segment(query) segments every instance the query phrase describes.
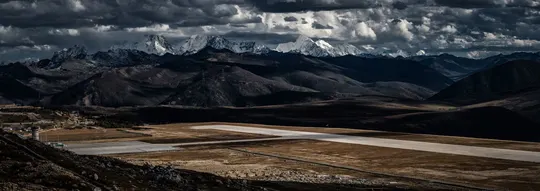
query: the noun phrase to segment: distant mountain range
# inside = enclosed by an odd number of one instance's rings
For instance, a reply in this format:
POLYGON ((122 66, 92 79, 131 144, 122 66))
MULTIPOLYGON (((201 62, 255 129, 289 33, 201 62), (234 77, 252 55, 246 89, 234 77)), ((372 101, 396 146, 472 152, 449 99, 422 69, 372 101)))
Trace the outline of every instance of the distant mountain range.
POLYGON ((332 45, 323 40, 314 41, 310 38, 306 36, 301 35, 295 42, 284 43, 277 45, 276 51, 286 53, 297 53, 310 56, 321 57, 336 57, 349 55, 360 56, 369 56, 364 52, 363 52, 356 47, 352 45, 348 44, 332 45))
POLYGON ((178 53, 177 52, 176 48, 171 45, 164 36, 158 35, 144 35, 144 38, 139 42, 124 42, 117 45, 115 45, 110 48, 111 50, 120 49, 137 50, 145 52, 149 54, 163 55, 167 53, 174 54, 178 53))
POLYGON ((56 53, 52 58, 32 63, 15 63, 0 67, 0 73, 11 84, 9 89, 4 88, 0 93, 3 102, 52 104, 53 105, 73 105, 128 106, 169 104, 207 107, 220 106, 246 106, 266 104, 277 104, 330 99, 363 95, 390 96, 411 99, 423 99, 450 85, 453 81, 433 70, 414 61, 385 58, 367 58, 351 56, 318 58, 299 54, 282 53, 273 51, 264 54, 244 53, 236 53, 226 49, 218 49, 208 46, 193 54, 180 55, 166 54, 161 56, 131 49, 115 49, 89 54, 79 45, 56 53))
MULTIPOLYGON (((417 56, 403 57, 401 53, 387 54, 390 56, 375 55, 364 52, 352 45, 348 44, 341 44, 333 45, 322 40, 315 41, 308 37, 302 35, 298 37, 296 41, 287 43, 280 44, 273 50, 263 45, 252 42, 235 42, 219 36, 196 35, 192 36, 179 45, 171 45, 165 37, 157 35, 145 35, 140 42, 125 42, 119 45, 114 46, 105 51, 101 51, 90 56, 99 63, 109 65, 127 66, 139 63, 149 54, 161 56, 165 54, 180 55, 185 56, 195 54, 206 48, 213 48, 219 50, 228 50, 235 53, 268 54, 272 52, 286 53, 317 57, 331 57, 354 56, 368 58, 390 58, 410 60, 416 61, 433 69, 450 78, 455 81, 459 80, 477 71, 511 61, 519 59, 534 60, 540 60, 540 53, 525 53, 521 52, 508 55, 498 55, 482 59, 473 59, 455 56, 450 54, 432 55, 426 55, 422 52, 418 53, 417 56)), ((58 52, 51 58, 52 68, 67 58, 73 58, 77 59, 84 58, 88 54, 85 48, 81 46, 75 46, 58 52)))
POLYGON ((244 106, 301 102, 367 95, 384 96, 420 100, 428 98, 442 90, 434 99, 446 94, 444 89, 474 73, 490 70, 510 61, 523 59, 531 61, 540 61, 540 53, 516 53, 508 55, 499 55, 483 59, 469 59, 446 54, 435 56, 391 57, 365 54, 352 45, 332 45, 321 40, 316 41, 301 35, 295 42, 280 44, 275 51, 253 42, 235 42, 219 36, 192 36, 179 46, 172 45, 162 36, 148 35, 139 42, 127 42, 105 51, 90 53, 83 46, 75 46, 58 51, 49 59, 0 66, 0 75, 4 88, 0 88, 0 103, 34 103, 60 105, 86 105, 119 106, 154 105, 164 104, 208 107, 219 106, 244 106))

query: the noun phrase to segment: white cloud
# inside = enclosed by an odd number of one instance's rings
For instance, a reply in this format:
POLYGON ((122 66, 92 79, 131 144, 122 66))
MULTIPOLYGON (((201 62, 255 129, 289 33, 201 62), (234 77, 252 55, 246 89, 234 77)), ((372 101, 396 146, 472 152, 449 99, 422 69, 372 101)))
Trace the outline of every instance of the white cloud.
POLYGON ((445 36, 441 35, 439 35, 436 39, 431 42, 431 46, 436 48, 438 49, 442 49, 447 48, 449 44, 448 45, 447 38, 445 36))
POLYGON ((377 36, 373 30, 373 29, 368 26, 365 22, 361 22, 361 23, 356 24, 354 33, 356 37, 364 38, 374 40, 378 39, 377 38, 377 36))
POLYGON ((97 25, 94 27, 94 31, 95 30, 99 32, 106 32, 111 30, 116 26, 110 25, 97 25))
POLYGON ((86 10, 86 7, 82 4, 81 0, 67 0, 70 4, 73 11, 77 12, 86 10))
POLYGON ((428 33, 430 31, 430 27, 426 25, 422 24, 423 25, 416 25, 415 27, 419 32, 424 33, 428 33))
POLYGON ((236 10, 237 14, 233 15, 230 19, 231 21, 235 22, 248 20, 254 18, 261 17, 261 15, 250 10, 245 9, 237 5, 233 5, 236 10))
POLYGON ((0 25, 0 34, 6 34, 12 31, 12 27, 10 26, 6 27, 2 25, 0 25))
POLYGON ((457 31, 457 30, 454 25, 446 25, 445 27, 441 29, 441 31, 449 33, 456 33, 457 31))
MULTIPOLYGON (((176 9, 171 0, 154 2, 157 6, 149 6, 157 15, 141 15, 133 17, 126 17, 129 28, 123 28, 122 21, 117 25, 107 25, 112 23, 99 23, 98 20, 106 20, 107 3, 89 3, 85 0, 59 0, 67 3, 61 4, 44 1, 10 1, 0 4, 1 10, 24 10, 30 14, 32 9, 37 15, 50 13, 53 9, 69 13, 63 15, 78 15, 83 16, 88 13, 93 16, 79 20, 74 25, 63 28, 49 28, 47 23, 43 27, 37 27, 38 33, 35 27, 51 21, 39 21, 39 17, 31 17, 37 21, 17 24, 15 19, 11 21, 0 18, 5 26, 0 25, 0 40, 7 44, 25 43, 21 40, 29 36, 36 44, 51 43, 58 46, 65 46, 65 42, 53 43, 46 37, 50 35, 78 36, 75 38, 54 37, 56 39, 69 39, 69 43, 89 43, 89 47, 107 47, 112 40, 137 38, 138 33, 152 33, 164 35, 168 37, 182 37, 198 34, 221 35, 232 31, 240 33, 270 33, 282 39, 260 40, 274 45, 285 39, 291 39, 291 35, 304 35, 314 38, 330 38, 329 43, 342 40, 355 45, 362 49, 385 50, 391 52, 402 50, 412 54, 424 51, 431 53, 449 51, 472 55, 481 53, 469 51, 477 49, 499 51, 529 50, 534 51, 540 50, 540 45, 533 39, 540 39, 540 25, 536 22, 540 12, 535 9, 524 9, 522 14, 520 8, 513 7, 510 11, 502 6, 496 9, 486 8, 462 8, 433 5, 425 6, 410 6, 404 11, 385 6, 365 9, 345 9, 329 11, 307 11, 287 13, 262 12, 250 6, 227 4, 216 5, 217 0, 204 0, 210 9, 194 8, 187 18, 179 17, 175 20, 164 16, 176 15, 175 11, 185 9, 176 9), (202 22, 213 14, 226 16, 210 18, 221 24, 175 28, 180 23, 217 23, 215 22, 202 22), (332 26, 332 29, 313 29, 312 24, 316 22, 325 26, 332 26), (296 22, 286 22, 284 18, 290 16, 297 18, 296 22), (96 10, 104 10, 97 15, 90 14, 96 10), (263 23, 252 22, 259 17, 263 23), (153 16, 164 19, 151 20, 153 16), (162 24, 148 25, 149 22, 162 24), (93 19, 89 25, 84 23, 93 19), (79 29, 80 24, 85 25, 79 29)), ((499 5, 534 4, 535 0, 495 0, 499 5)), ((339 0, 318 0, 328 4, 335 3, 339 0)), ((396 0, 377 0, 384 4, 390 4, 396 0)), ((244 36, 234 36, 235 40, 242 40, 244 36)), ((245 38, 259 38, 256 34, 245 38)), ((122 10, 110 9, 125 14, 122 10)), ((287 0, 293 2, 300 0, 287 0)), ((59 22, 57 26, 65 23, 59 22)))
POLYGON ((519 39, 515 39, 510 43, 513 45, 520 47, 527 47, 538 46, 540 45, 540 41, 534 40, 527 40, 519 39))
POLYGON ((76 29, 67 29, 67 33, 71 36, 78 36, 80 34, 78 30, 76 29))
POLYGON ((125 29, 129 32, 167 32, 170 28, 171 27, 167 24, 155 24, 153 25, 144 27, 130 28, 125 29))
MULTIPOLYGON (((390 26, 392 26, 393 33, 403 38, 408 41, 410 41, 414 38, 414 34, 408 29, 412 27, 412 23, 404 19, 394 23, 390 26)), ((389 21, 392 22, 394 21, 389 21)))
POLYGON ((484 39, 489 40, 495 40, 499 38, 494 34, 489 32, 484 32, 484 39))
POLYGON ((80 34, 79 30, 77 29, 52 29, 48 31, 48 34, 53 35, 64 35, 75 36, 79 36, 80 34))

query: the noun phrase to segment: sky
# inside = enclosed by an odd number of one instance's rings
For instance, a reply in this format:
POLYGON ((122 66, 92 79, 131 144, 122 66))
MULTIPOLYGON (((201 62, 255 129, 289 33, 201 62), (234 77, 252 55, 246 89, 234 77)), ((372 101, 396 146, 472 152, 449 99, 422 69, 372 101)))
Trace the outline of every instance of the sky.
POLYGON ((431 54, 446 53, 473 58, 518 51, 540 51, 540 0, 16 0, 0 0, 0 60, 14 60, 34 57, 48 58, 56 51, 75 45, 82 45, 91 51, 102 50, 120 42, 141 40, 144 34, 162 34, 174 43, 180 43, 187 37, 197 34, 220 35, 233 40, 259 42, 274 48, 278 43, 294 41, 300 34, 316 39, 322 39, 333 44, 348 43, 368 52, 406 52, 413 54, 420 52, 431 54))

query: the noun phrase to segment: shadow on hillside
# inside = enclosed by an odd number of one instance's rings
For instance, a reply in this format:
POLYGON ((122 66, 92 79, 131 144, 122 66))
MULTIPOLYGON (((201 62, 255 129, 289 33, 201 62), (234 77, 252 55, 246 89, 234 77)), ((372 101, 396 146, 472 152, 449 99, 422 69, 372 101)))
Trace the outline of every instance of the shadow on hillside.
MULTIPOLYGON (((211 108, 165 107, 150 107, 122 108, 117 111, 106 109, 107 115, 100 114, 99 108, 73 108, 85 115, 98 117, 101 123, 123 123, 129 125, 181 123, 212 122, 224 122, 262 124, 271 125, 341 128, 363 129, 385 131, 400 133, 415 133, 497 139, 540 142, 540 125, 517 113, 501 107, 487 107, 446 111, 422 111, 405 108, 396 108, 380 107, 369 104, 354 102, 333 102, 326 104, 300 105, 291 105, 283 107, 245 108, 211 108)), ((374 133, 366 136, 379 136, 374 133)))

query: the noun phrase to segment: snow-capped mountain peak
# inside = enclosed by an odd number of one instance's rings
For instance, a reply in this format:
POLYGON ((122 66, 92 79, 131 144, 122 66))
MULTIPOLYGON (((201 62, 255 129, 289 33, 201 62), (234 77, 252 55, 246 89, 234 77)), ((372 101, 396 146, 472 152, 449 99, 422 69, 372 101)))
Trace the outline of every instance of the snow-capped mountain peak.
POLYGON ((333 45, 323 40, 314 41, 310 38, 304 35, 300 35, 295 42, 282 43, 277 46, 276 51, 281 52, 287 53, 291 52, 294 53, 298 53, 311 56, 322 57, 333 56, 331 57, 350 55, 360 55, 364 53, 354 46, 349 44, 345 44, 333 45))
POLYGON ((265 46, 257 44, 254 42, 234 42, 219 36, 194 35, 193 35, 184 42, 179 51, 179 54, 187 55, 194 54, 207 47, 218 49, 226 49, 232 51, 236 53, 244 53, 248 52, 253 53, 262 53, 267 52, 267 48, 265 46))
POLYGON ((321 49, 312 39, 306 36, 302 35, 300 35, 296 40, 295 42, 291 42, 279 44, 276 48, 276 51, 281 52, 287 53, 288 52, 300 53, 302 54, 315 56, 317 55, 312 55, 311 52, 314 51, 321 49))
POLYGON ((111 47, 111 49, 129 49, 142 51, 151 54, 163 55, 167 53, 175 54, 175 50, 166 39, 166 38, 160 35, 145 35, 143 40, 142 41, 134 42, 125 42, 119 45, 114 45, 116 46, 111 47))
POLYGON ((319 40, 315 42, 316 45, 322 48, 327 49, 329 50, 334 48, 334 47, 325 41, 323 40, 319 40))
POLYGON ((147 51, 151 52, 154 51, 159 55, 162 55, 166 53, 174 53, 174 49, 163 36, 159 35, 145 35, 146 39, 145 46, 146 44, 147 51))
POLYGON ((297 43, 308 42, 314 42, 312 39, 304 35, 300 35, 296 40, 295 42, 297 43))
POLYGON ((196 53, 208 46, 214 47, 214 48, 218 49, 222 49, 224 45, 229 43, 227 40, 220 38, 216 36, 198 35, 193 35, 184 42, 179 51, 180 54, 185 54, 187 55, 196 53))
POLYGON ((51 60, 54 63, 59 63, 69 59, 85 59, 88 54, 86 48, 82 46, 76 45, 72 46, 74 47, 69 48, 65 48, 62 50, 55 52, 51 60))

